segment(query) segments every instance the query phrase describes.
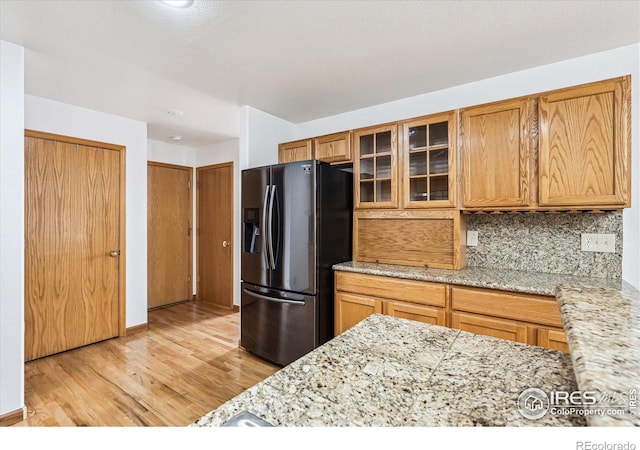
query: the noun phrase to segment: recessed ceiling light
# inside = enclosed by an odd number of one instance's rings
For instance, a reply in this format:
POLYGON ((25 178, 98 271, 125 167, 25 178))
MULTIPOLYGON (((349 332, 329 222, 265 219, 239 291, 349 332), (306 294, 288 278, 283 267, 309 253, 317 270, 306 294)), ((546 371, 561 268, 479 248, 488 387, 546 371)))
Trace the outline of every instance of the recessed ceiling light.
POLYGON ((170 110, 166 112, 171 116, 179 117, 184 115, 185 114, 181 111, 177 110, 170 110))
POLYGON ((172 141, 178 142, 182 140, 183 138, 182 136, 178 135, 169 136, 172 141))
POLYGON ((191 6, 193 2, 193 0, 159 0, 163 3, 169 6, 177 8, 185 8, 191 6))

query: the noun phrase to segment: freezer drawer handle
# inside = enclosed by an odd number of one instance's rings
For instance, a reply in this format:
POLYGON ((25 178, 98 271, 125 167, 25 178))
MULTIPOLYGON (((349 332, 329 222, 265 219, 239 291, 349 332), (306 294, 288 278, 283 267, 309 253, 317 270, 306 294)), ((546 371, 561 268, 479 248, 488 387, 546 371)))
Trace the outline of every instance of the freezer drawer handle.
POLYGON ((246 294, 251 295, 264 300, 273 302, 282 303, 301 305, 305 304, 304 300, 300 301, 293 300, 279 299, 271 297, 266 296, 244 288, 243 290, 246 294))
POLYGON ((262 226, 263 230, 262 235, 263 233, 263 254, 265 258, 267 265, 267 269, 270 269, 269 260, 267 254, 268 253, 267 246, 268 229, 267 222, 267 207, 269 195, 269 190, 270 192, 271 185, 267 185, 264 199, 263 208, 262 226))

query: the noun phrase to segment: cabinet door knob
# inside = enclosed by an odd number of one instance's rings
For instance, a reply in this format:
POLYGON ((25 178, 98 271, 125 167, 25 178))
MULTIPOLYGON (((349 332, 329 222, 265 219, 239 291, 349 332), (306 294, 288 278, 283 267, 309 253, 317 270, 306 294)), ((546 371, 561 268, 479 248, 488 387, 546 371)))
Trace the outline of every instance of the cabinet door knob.
POLYGON ((225 239, 222 243, 222 246, 226 248, 227 246, 228 248, 229 244, 225 239))

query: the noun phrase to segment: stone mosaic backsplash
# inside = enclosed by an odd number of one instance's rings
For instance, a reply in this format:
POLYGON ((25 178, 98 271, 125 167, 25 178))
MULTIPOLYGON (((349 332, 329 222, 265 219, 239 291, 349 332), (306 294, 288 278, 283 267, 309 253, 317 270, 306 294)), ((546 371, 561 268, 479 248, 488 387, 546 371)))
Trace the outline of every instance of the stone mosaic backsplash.
POLYGON ((465 215, 468 230, 478 231, 478 247, 467 247, 467 266, 542 272, 606 278, 621 278, 622 268, 622 213, 613 212, 600 214, 582 213, 559 213, 471 214, 465 215), (598 253, 581 251, 581 233, 598 233, 615 234, 616 238, 615 253, 598 253))

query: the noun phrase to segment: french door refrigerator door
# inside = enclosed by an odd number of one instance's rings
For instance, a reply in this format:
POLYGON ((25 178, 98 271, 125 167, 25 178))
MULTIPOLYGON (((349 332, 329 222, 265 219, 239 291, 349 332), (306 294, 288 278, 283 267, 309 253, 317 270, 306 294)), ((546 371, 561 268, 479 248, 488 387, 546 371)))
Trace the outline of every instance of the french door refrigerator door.
POLYGON ((314 295, 317 293, 316 276, 317 241, 316 236, 316 175, 318 170, 316 161, 303 161, 272 166, 271 175, 270 211, 268 215, 271 219, 269 224, 272 242, 270 247, 275 265, 272 268, 271 288, 314 295))
POLYGON ((249 284, 242 282, 241 307, 241 345, 248 351, 282 366, 289 364, 318 346, 317 336, 316 301, 315 296, 310 296, 278 291, 249 284))
POLYGON ((270 176, 270 167, 242 170, 242 196, 241 200, 242 214, 242 229, 241 278, 246 282, 263 286, 269 286, 271 282, 270 264, 268 254, 267 227, 265 226, 268 219, 269 203, 271 191, 270 176))

